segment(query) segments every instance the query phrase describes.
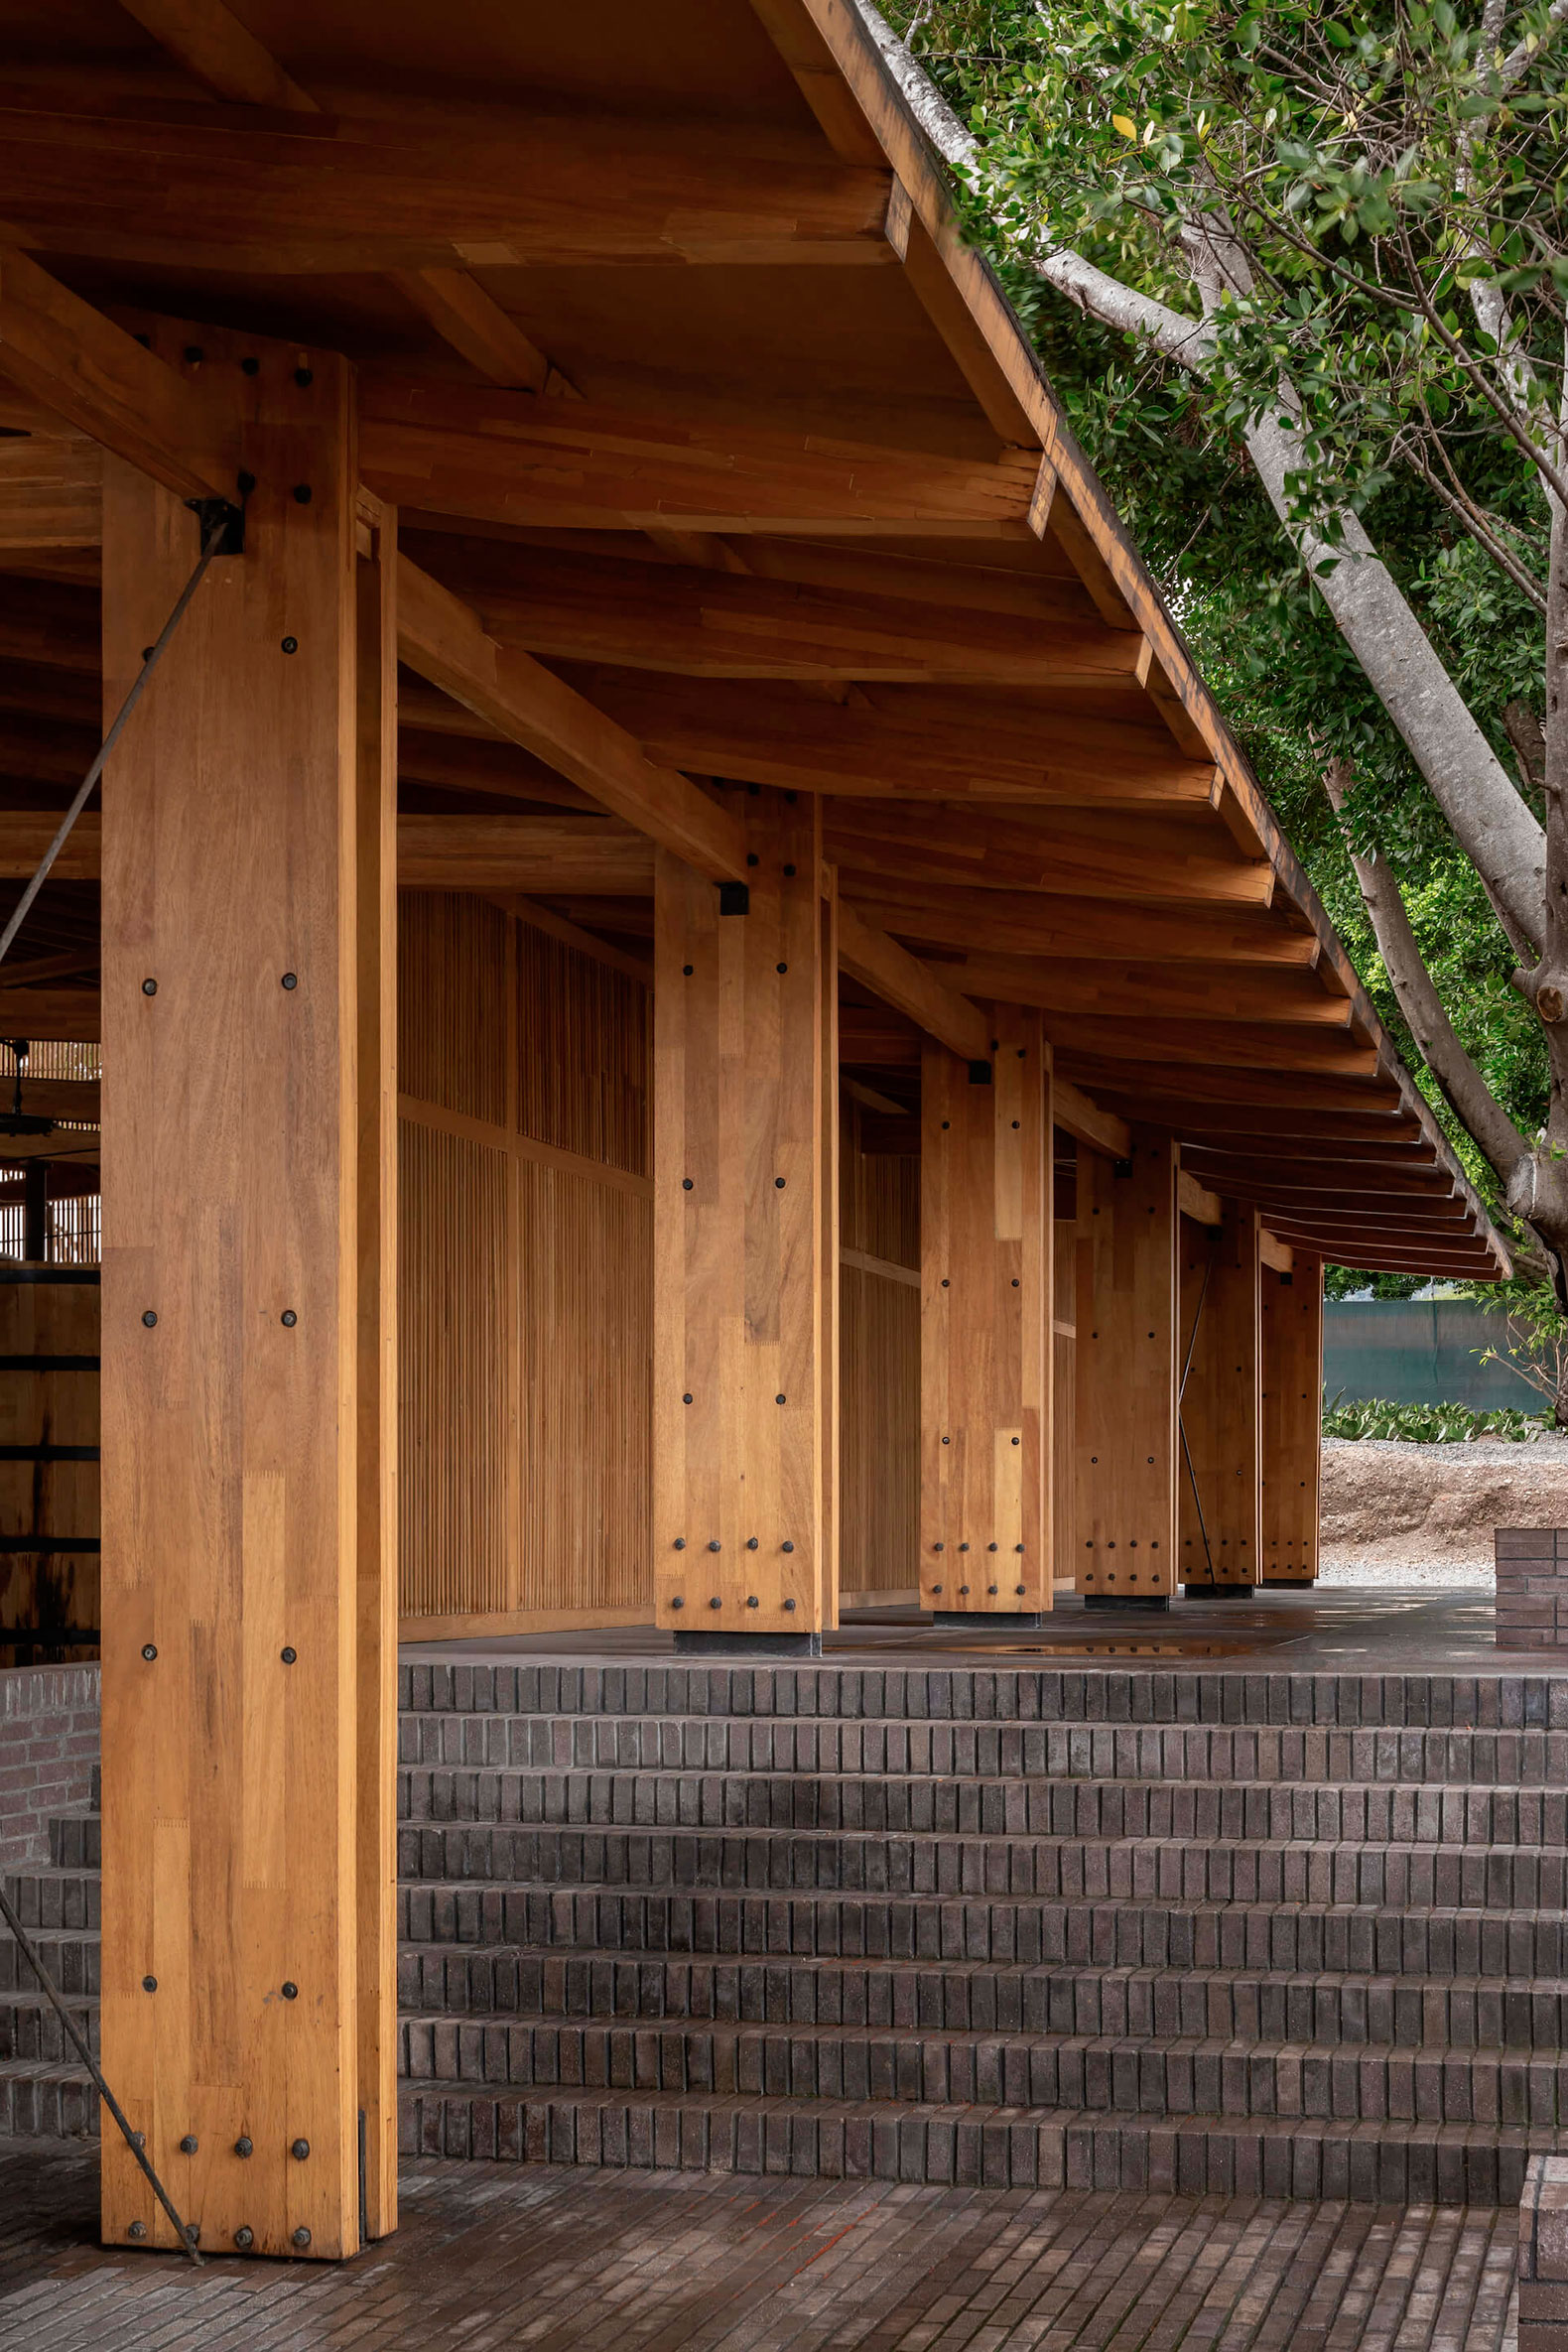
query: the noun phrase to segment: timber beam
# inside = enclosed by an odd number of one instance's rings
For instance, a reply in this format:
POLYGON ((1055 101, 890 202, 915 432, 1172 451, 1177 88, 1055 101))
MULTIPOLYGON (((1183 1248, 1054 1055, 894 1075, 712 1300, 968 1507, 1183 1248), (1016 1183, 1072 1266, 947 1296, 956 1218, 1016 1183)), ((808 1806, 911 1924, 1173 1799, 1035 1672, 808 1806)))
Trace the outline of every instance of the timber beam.
POLYGON ((1241 986, 1233 967, 1126 965, 1107 959, 1081 962, 996 954, 981 949, 947 968, 952 980, 971 994, 1033 1006, 1045 1012, 1117 1018, 1141 1023, 1149 1018, 1279 1024, 1342 1032, 1350 1027, 1351 1007, 1344 997, 1329 993, 1312 973, 1294 969, 1254 972, 1241 986))
POLYGON ((841 899, 839 907, 839 968, 951 1051, 972 1062, 989 1061, 992 1049, 989 1021, 980 1008, 950 985, 946 978, 911 955, 890 938, 864 922, 850 905, 841 899))
POLYGON ((889 896, 887 884, 903 879, 934 886, 973 884, 1049 892, 1060 897, 1263 910, 1272 901, 1273 873, 1266 863, 1236 857, 1218 827, 1128 814, 1077 818, 1070 811, 1039 814, 942 805, 923 815, 917 831, 904 813, 877 803, 833 800, 825 810, 825 852, 845 872, 845 887, 859 898, 859 876, 869 871, 872 895, 889 896))
POLYGON ((1209 907, 1123 909, 1062 897, 1050 890, 975 888, 958 877, 945 889, 932 878, 923 886, 898 883, 866 866, 845 876, 867 916, 904 939, 970 951, 982 939, 988 955, 1017 954, 1033 960, 1094 961, 1109 971, 1122 961, 1140 967, 1196 964, 1310 971, 1318 964, 1318 944, 1311 934, 1260 910, 1209 907))
POLYGON ((1053 1082, 1053 1124, 1072 1136, 1079 1144, 1098 1151, 1114 1160, 1125 1160, 1132 1155, 1132 1130, 1124 1120, 1094 1102, 1077 1087, 1058 1079, 1053 1082))
POLYGON ((524 652, 489 635, 475 612, 404 558, 398 566, 399 656, 421 675, 592 795, 597 802, 714 880, 744 878, 745 849, 736 821, 680 772, 656 766, 621 728, 524 652))

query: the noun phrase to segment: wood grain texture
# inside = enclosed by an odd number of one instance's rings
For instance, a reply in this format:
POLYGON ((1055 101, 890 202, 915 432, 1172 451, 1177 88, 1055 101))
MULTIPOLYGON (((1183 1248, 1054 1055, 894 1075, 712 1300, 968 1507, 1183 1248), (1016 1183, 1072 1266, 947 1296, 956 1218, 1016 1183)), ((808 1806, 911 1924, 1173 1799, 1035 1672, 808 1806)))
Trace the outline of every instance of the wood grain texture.
POLYGON ((648 986, 589 948, 477 898, 413 892, 402 895, 404 1512, 401 1610, 404 1633, 454 1625, 522 1629, 537 1622, 616 1623, 652 1614, 649 1556, 653 1187, 648 1164, 650 1013, 648 986))
POLYGON ((1265 1582, 1311 1583, 1318 1576, 1323 1300, 1321 1261, 1298 1250, 1288 1275, 1265 1269, 1261 1278, 1261 1563, 1265 1582))
MULTIPOLYGON (((213 400, 255 479, 243 556, 213 567, 105 776, 103 912, 104 1152, 103 2047, 105 2070, 184 2211, 218 2245, 245 2225, 262 2253, 345 2256, 359 2245, 356 1982, 357 1199, 358 1195, 354 468, 349 369, 335 357, 203 330, 213 400)), ((193 567, 197 527, 181 499, 118 459, 105 459, 104 704, 113 714, 193 567)), ((134 2219, 165 2246, 172 2230, 116 2134, 103 2137, 103 2233, 120 2244, 134 2219)), ((181 330, 158 325, 152 353, 169 366, 181 330)))
POLYGON ((808 1633, 822 1630, 831 1517, 825 1506, 824 1384, 824 1118, 833 1116, 823 993, 832 988, 821 909, 821 844, 817 805, 766 794, 747 804, 749 913, 721 916, 716 887, 663 850, 656 866, 654 1469, 653 1543, 658 1624, 697 1630, 808 1633))
POLYGON ((1260 1271, 1257 1213, 1229 1203, 1218 1226, 1195 1219, 1184 1202, 1179 1226, 1180 1342, 1185 1380, 1180 1396, 1180 1432, 1185 1440, 1179 1472, 1179 1578, 1185 1585, 1250 1587, 1258 1580, 1260 1549, 1260 1271))
MULTIPOLYGON (((39 1538, 38 1550, 0 1554, 0 1665, 31 1665, 42 1655, 93 1656, 100 1620, 99 1561, 97 1554, 52 1550, 50 1536, 94 1539, 100 1534, 98 1462, 0 1459, 0 1535, 39 1538), (8 1643, 7 1628, 69 1627, 90 1631, 93 1638, 81 1648, 42 1652, 8 1643)), ((0 1267, 0 1357, 96 1358, 99 1350, 99 1292, 96 1284, 14 1280, 12 1267, 0 1267)), ((0 1376, 0 1443, 8 1447, 97 1447, 99 1440, 99 1383, 96 1370, 37 1369, 0 1376)))
POLYGON ((1133 1127, 1131 1161, 1112 1162, 1092 1151, 1079 1156, 1076 1329, 1076 1582, 1086 1592, 1169 1595, 1176 1583, 1177 1474, 1176 1151, 1163 1131, 1133 1127))
POLYGON ((1054 1271, 1049 1052, 1037 1014, 992 1006, 988 1083, 976 1083, 976 1066, 932 1045, 922 1061, 921 1257, 922 1271, 920 1584, 927 1607, 982 1613, 1048 1609, 1052 1604, 1051 1397, 1054 1271))
POLYGON ((1079 1567, 1075 1541, 1076 1411, 1076 1330, 1077 1223, 1070 1213, 1075 1188, 1064 1181, 1065 1171, 1056 1172, 1057 1201, 1052 1234, 1055 1284, 1051 1342, 1053 1366, 1051 1440, 1053 1510, 1053 1567, 1055 1584, 1070 1590, 1077 1587, 1079 1567))
POLYGON ((839 1468, 842 1500, 842 1581, 846 1589, 863 1596, 915 1596, 919 1553, 920 1384, 919 1156, 865 1152, 859 1144, 860 1124, 868 1114, 847 1102, 841 1117, 840 1254, 841 1304, 839 1468))

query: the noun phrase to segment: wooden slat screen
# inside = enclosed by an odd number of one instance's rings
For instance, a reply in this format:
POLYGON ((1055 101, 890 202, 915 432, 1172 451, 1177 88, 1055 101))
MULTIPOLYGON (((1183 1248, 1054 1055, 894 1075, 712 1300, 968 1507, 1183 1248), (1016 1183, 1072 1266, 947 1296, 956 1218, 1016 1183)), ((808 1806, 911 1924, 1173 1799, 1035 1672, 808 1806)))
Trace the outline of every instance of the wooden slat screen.
POLYGON ((859 1146, 859 1111, 846 1104, 843 1119, 841 1163, 841 1405, 842 1592, 847 1600, 914 1599, 918 1589, 920 1372, 919 1156, 864 1152, 859 1146))
POLYGON ((517 1630, 563 1623, 638 1622, 651 1616, 650 1509, 652 1205, 647 1129, 651 991, 629 973, 474 896, 409 892, 400 895, 402 1624, 406 1634, 517 1630))

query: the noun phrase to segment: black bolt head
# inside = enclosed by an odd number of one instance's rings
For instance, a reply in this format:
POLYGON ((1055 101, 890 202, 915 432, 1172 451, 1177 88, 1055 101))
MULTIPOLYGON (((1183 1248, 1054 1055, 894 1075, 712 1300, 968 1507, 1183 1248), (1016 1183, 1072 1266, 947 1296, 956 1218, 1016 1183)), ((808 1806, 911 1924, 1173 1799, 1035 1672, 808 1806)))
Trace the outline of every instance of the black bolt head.
POLYGON ((759 1602, 757 1596, 748 1596, 746 1603, 747 1609, 756 1610, 759 1606, 759 1602))
POLYGON ((303 506, 311 503, 313 494, 311 485, 302 483, 294 486, 293 495, 295 502, 303 506))
POLYGON ((291 1665, 297 1661, 297 1652, 293 1645, 283 1647, 280 1654, 281 1661, 287 1665, 291 1665))
POLYGON ((294 372, 294 380, 297 386, 304 388, 308 387, 314 380, 314 372, 309 366, 301 365, 294 372))
POLYGON ((254 2243, 253 2233, 249 2227, 243 2225, 233 2233, 233 2242, 236 2248, 241 2251, 248 2251, 254 2243))
POLYGON ((291 1309, 283 1311, 281 1318, 282 1325, 286 1328, 293 1328, 297 1325, 298 1319, 296 1311, 291 1309))
POLYGON ((781 976, 787 974, 788 970, 787 962, 780 962, 776 967, 776 971, 781 976))
POLYGON ((940 1594, 944 1589, 941 1583, 936 1583, 931 1588, 934 1594, 940 1594))
POLYGON ((720 1610, 722 1606, 722 1600, 716 1596, 711 1598, 709 1605, 712 1610, 720 1610))
POLYGON ((146 2224, 139 2220, 134 2220, 128 2226, 127 2235, 131 2240, 139 2242, 147 2237, 146 2224))
POLYGON ((141 1654, 144 1660, 150 1662, 156 1659, 158 1652, 155 1644, 148 1643, 143 1645, 141 1654))
POLYGON ((187 363, 192 365, 200 364, 204 358, 204 349, 198 345, 193 344, 185 347, 184 358, 187 363))
POLYGON ((793 863, 785 863, 783 867, 783 873, 786 878, 795 878, 797 871, 797 866, 793 863))
MULTIPOLYGON (((236 485, 241 497, 246 497, 257 487, 255 475, 246 470, 240 470, 236 477, 236 485)), ((254 365, 259 367, 259 361, 254 365)))
POLYGON ((933 1546, 934 1552, 939 1553, 945 1552, 945 1543, 938 1541, 933 1546))
POLYGON ((281 642, 281 650, 286 655, 294 655, 298 650, 298 638, 291 634, 284 636, 281 642))
POLYGON ((747 1540, 745 1548, 751 1551, 756 1551, 759 1547, 758 1539, 754 1536, 747 1540))
POLYGON ((310 2156, 310 2142, 303 2138, 297 2138, 291 2145, 291 2154, 296 2160, 304 2161, 310 2156))
POLYGON ((683 975, 686 977, 692 977, 695 969, 692 965, 688 964, 683 967, 683 975))
POLYGON ((993 1584, 987 1586, 987 1593, 991 1596, 997 1596, 999 1589, 997 1585, 993 1584))
POLYGON ((690 1405, 694 1401, 692 1392, 684 1392, 682 1402, 686 1405, 690 1405))
POLYGON ((298 1997, 298 1986, 290 1981, 285 1981, 281 1988, 282 1996, 287 2000, 292 2001, 298 1997))
POLYGON ((295 2230, 292 2235, 292 2241, 295 2246, 303 2250, 309 2247, 312 2242, 312 2234, 309 2228, 302 2225, 295 2230))
POLYGON ((183 2136, 179 2144, 180 2152, 188 2156, 197 2153, 198 2141, 194 2135, 187 2134, 183 2136))
POLYGON ((793 1598, 785 1600, 782 1606, 786 1613, 792 1613, 796 1610, 797 1604, 793 1598))
POLYGON ((961 1542, 958 1548, 961 1553, 967 1553, 971 1547, 969 1542, 966 1540, 961 1542))
POLYGON ((718 1553, 721 1547, 719 1539, 711 1539, 707 1547, 711 1553, 718 1553))
POLYGON ((1021 1442, 1018 1437, 1014 1437, 1010 1442, 1013 1447, 1018 1447, 1021 1442))
POLYGON ((157 1991, 157 1978, 151 1974, 143 1977, 142 1984, 143 1990, 149 1993, 157 1991))
POLYGON ((260 372, 260 360, 254 356, 247 356, 242 358, 239 364, 241 372, 249 376, 254 376, 260 372))
POLYGON ((234 2143, 234 2154, 241 2158, 247 2158, 253 2154, 253 2144, 249 2136, 242 2136, 234 2143))
POLYGON ((776 1189, 784 1189, 786 1184, 786 1180, 780 1176, 774 1179, 776 1189))
POLYGON ((158 991, 158 983, 155 978, 146 978, 142 983, 142 992, 148 996, 154 996, 158 991))
POLYGON ((757 866, 759 862, 759 858, 757 853, 748 852, 746 856, 746 862, 749 868, 757 866))
POLYGON ((787 1540, 782 1543, 781 1550, 787 1554, 793 1553, 795 1546, 792 1541, 787 1540))
POLYGON ((785 1392, 778 1392, 775 1398, 776 1404, 783 1405, 787 1400, 785 1392))
POLYGON ((683 1190, 690 1192, 694 1187, 694 1181, 688 1177, 683 1180, 683 1190))
POLYGON ((158 1321, 157 1311, 149 1310, 143 1311, 142 1320, 145 1327, 150 1328, 155 1327, 158 1321))
POLYGON ((1024 1585, 1020 1584, 1015 1587, 1016 1594, 1020 1596, 1024 1594, 1026 1589, 1024 1585))
POLYGON ((298 985, 298 979, 296 974, 292 972, 286 972, 281 978, 281 985, 287 991, 294 991, 298 985))
POLYGON ((987 1549, 994 1554, 999 1548, 998 1542, 993 1541, 988 1544, 987 1549))
POLYGON ((671 1605, 674 1610, 680 1610, 684 1608, 684 1600, 680 1595, 673 1598, 671 1605))
POLYGON ((683 1537, 674 1539, 674 1549, 683 1551, 686 1547, 686 1539, 683 1537))

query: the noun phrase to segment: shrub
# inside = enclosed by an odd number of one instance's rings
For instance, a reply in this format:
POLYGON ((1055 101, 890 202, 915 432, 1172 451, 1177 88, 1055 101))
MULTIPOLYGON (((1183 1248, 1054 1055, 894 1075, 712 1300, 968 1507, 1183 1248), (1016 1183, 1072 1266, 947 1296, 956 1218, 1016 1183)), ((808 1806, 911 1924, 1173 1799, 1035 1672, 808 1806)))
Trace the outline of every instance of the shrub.
POLYGON ((1524 1443, 1535 1440, 1550 1423, 1550 1414, 1532 1414, 1515 1408, 1499 1408, 1479 1412, 1458 1403, 1426 1404, 1369 1400, 1342 1404, 1343 1390, 1331 1401, 1325 1396, 1322 1430, 1326 1436, 1347 1439, 1397 1439, 1427 1443, 1448 1443, 1490 1437, 1524 1443))

